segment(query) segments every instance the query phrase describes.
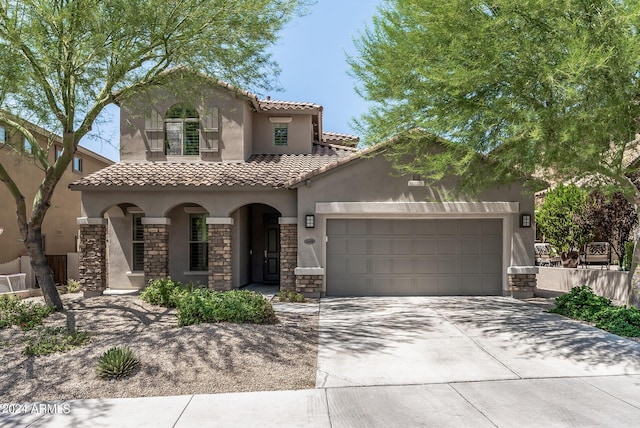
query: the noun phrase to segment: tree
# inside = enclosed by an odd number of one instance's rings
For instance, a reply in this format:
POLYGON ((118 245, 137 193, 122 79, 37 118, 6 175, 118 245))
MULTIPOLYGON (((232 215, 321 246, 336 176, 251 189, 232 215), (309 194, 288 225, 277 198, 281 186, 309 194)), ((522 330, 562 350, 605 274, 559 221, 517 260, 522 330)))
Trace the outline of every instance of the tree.
POLYGON ((640 49, 640 2, 632 0, 450 0, 387 0, 378 10, 372 24, 356 41, 358 55, 348 59, 360 93, 370 104, 369 111, 356 121, 365 141, 401 135, 388 151, 400 171, 420 174, 428 181, 434 181, 451 172, 460 176, 459 187, 469 192, 542 174, 556 182, 592 175, 607 180, 637 205, 640 200, 640 192, 628 178, 634 169, 628 159, 638 148, 637 134, 640 115, 639 79, 640 49), (448 149, 425 156, 425 133, 448 140, 448 149), (423 133, 407 132, 416 128, 423 129, 423 133), (405 154, 416 154, 408 162, 405 154))
MULTIPOLYGON (((16 132, 20 132, 30 142, 36 164, 43 170, 43 176, 30 211, 19 185, 0 163, 0 180, 7 186, 15 200, 18 226, 46 301, 59 310, 63 308, 41 246, 41 226, 48 210, 51 197, 62 174, 72 160, 79 143, 88 132, 105 106, 133 95, 160 83, 167 78, 166 71, 177 66, 183 66, 216 77, 234 85, 258 89, 268 89, 279 69, 266 49, 276 41, 279 30, 295 15, 303 12, 306 0, 0 0, 0 119, 16 132), (54 163, 47 161, 48 148, 41 148, 28 128, 17 117, 23 117, 62 136, 63 150, 54 163)), ((7 145, 7 150, 19 150, 7 145)))
POLYGON ((608 242, 610 247, 622 265, 625 254, 625 245, 629 238, 631 232, 638 223, 638 215, 632 204, 626 199, 622 193, 618 192, 608 195, 602 191, 598 190, 594 190, 588 196, 582 214, 576 218, 575 224, 580 228, 593 230, 593 234, 600 237, 608 242))
POLYGON ((588 221, 582 222, 578 220, 584 218, 587 202, 587 193, 574 184, 566 185, 560 184, 546 194, 543 202, 536 212, 536 222, 538 229, 549 243, 561 252, 561 258, 564 266, 575 267, 579 264, 579 251, 593 238, 593 228, 588 221))

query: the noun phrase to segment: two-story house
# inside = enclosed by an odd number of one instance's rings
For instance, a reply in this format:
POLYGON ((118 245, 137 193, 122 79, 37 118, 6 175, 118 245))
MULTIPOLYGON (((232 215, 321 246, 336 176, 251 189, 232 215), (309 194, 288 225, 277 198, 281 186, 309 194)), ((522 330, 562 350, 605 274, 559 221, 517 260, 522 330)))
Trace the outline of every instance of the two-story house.
POLYGON ((324 132, 322 106, 313 103, 268 100, 203 76, 198 83, 182 84, 181 70, 162 87, 121 102, 121 162, 76 181, 70 188, 82 191, 83 215, 80 219, 83 280, 87 294, 101 293, 105 289, 142 289, 150 279, 169 276, 175 280, 196 282, 224 291, 253 283, 272 283, 310 295, 391 295, 396 294, 471 295, 500 295, 529 289, 536 279, 529 267, 533 265, 533 231, 524 221, 533 213, 533 196, 524 194, 518 185, 484 193, 480 199, 443 201, 441 188, 421 186, 419 181, 397 175, 383 154, 384 144, 360 151, 355 137, 324 132))
MULTIPOLYGON (((56 282, 63 283, 66 277, 65 261, 67 254, 77 251, 78 229, 77 218, 81 211, 80 194, 69 190, 68 185, 74 181, 107 166, 112 165, 113 161, 82 147, 78 147, 72 163, 62 176, 51 199, 51 205, 46 215, 42 229, 44 250, 48 257, 54 271, 56 282)), ((0 121, 0 163, 17 184, 26 199, 27 210, 30 211, 37 190, 44 176, 40 167, 33 157, 29 143, 21 133, 7 124, 0 121)), ((0 235, 0 264, 12 262, 28 253, 21 239, 16 217, 16 206, 13 198, 4 183, 0 183, 0 227, 3 231, 0 235)), ((62 138, 26 120, 15 118, 34 135, 41 148, 47 152, 49 162, 53 163, 62 149, 62 138)))

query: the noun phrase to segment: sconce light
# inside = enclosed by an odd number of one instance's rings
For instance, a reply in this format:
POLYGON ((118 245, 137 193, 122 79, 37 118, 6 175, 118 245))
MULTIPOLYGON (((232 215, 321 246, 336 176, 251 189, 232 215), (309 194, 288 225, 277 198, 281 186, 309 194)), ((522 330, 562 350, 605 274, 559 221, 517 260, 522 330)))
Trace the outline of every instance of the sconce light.
POLYGON ((305 216, 305 227, 308 228, 314 228, 315 226, 315 216, 312 214, 310 214, 305 216))
POLYGON ((532 226, 532 218, 531 214, 521 214, 520 217, 520 227, 523 228, 528 228, 532 226))

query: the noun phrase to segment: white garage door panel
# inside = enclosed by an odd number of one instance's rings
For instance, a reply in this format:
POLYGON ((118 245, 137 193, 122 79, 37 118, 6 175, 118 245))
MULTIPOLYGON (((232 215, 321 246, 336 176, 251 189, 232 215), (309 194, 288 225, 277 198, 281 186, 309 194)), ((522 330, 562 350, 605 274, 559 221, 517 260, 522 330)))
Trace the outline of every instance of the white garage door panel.
POLYGON ((448 220, 414 220, 328 219, 327 224, 327 295, 341 296, 358 295, 500 295, 502 278, 502 221, 498 219, 448 220))

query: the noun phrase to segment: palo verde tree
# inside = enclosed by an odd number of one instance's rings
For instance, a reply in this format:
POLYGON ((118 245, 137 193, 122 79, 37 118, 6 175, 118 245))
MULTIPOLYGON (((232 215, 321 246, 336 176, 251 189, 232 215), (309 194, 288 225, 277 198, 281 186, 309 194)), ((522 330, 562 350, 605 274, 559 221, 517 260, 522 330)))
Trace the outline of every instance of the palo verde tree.
MULTIPOLYGON (((306 0, 0 0, 0 120, 14 132, 22 133, 31 146, 35 163, 42 171, 42 178, 33 201, 27 201, 20 186, 0 163, 0 179, 8 188, 15 202, 18 226, 46 301, 61 311, 62 305, 41 246, 41 228, 57 183, 72 160, 79 143, 91 129, 100 112, 108 105, 131 96, 161 82, 169 68, 184 66, 233 84, 256 90, 269 88, 278 70, 267 49, 276 41, 279 31, 289 20, 304 11, 306 0), (48 147, 41 147, 19 117, 26 118, 62 137, 62 151, 53 164, 47 158, 48 147)), ((7 144, 2 150, 20 150, 7 144)))
POLYGON ((378 9, 372 24, 356 41, 358 54, 348 59, 360 93, 370 104, 370 109, 356 122, 366 141, 400 135, 388 151, 400 171, 422 175, 426 181, 436 180, 449 173, 457 173, 461 190, 474 191, 544 173, 556 183, 594 174, 607 180, 637 205, 640 200, 640 192, 630 181, 629 154, 637 150, 636 135, 640 117, 640 0, 449 0, 386 0, 378 9), (445 150, 427 154, 426 147, 432 138, 424 135, 433 135, 445 140, 445 150), (417 128, 426 132, 407 132, 417 128))

